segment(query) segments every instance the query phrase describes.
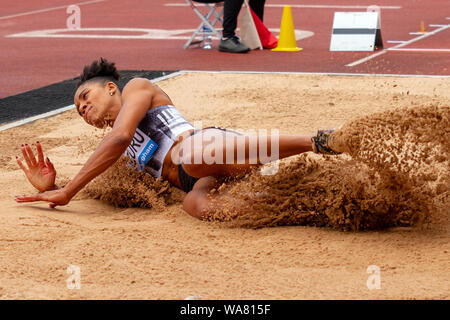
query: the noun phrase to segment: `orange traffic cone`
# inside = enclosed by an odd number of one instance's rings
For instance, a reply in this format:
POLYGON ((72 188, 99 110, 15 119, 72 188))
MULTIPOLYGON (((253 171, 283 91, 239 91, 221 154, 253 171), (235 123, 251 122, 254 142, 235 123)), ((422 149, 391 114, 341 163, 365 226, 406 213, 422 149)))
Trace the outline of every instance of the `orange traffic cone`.
POLYGON ((425 33, 425 25, 423 20, 422 19, 420 26, 420 31, 421 33, 425 33))
POLYGON ((283 51, 294 52, 302 50, 302 48, 298 48, 296 44, 295 34, 291 8, 288 4, 284 8, 283 13, 280 30, 280 33, 277 47, 271 51, 283 51))

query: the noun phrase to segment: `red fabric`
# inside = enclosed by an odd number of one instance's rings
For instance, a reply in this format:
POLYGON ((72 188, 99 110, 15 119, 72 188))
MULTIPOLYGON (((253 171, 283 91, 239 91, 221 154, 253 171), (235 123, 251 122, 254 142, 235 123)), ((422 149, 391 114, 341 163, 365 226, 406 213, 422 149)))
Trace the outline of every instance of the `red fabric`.
POLYGON ((251 8, 249 8, 253 18, 262 46, 266 49, 272 49, 276 47, 278 43, 278 39, 272 34, 259 18, 253 11, 251 8))

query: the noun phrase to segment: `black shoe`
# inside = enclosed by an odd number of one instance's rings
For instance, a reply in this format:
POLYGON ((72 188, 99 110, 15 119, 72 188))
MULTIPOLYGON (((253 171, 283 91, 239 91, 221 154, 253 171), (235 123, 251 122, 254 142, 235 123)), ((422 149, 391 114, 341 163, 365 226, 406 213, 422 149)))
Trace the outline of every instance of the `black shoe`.
POLYGON ((334 130, 319 130, 316 136, 315 136, 311 138, 312 142, 312 147, 314 152, 317 153, 332 155, 336 155, 342 153, 336 151, 332 149, 331 145, 333 144, 333 135, 334 130))
POLYGON ((225 40, 221 38, 220 43, 218 48, 220 52, 238 53, 245 53, 251 50, 250 49, 250 48, 244 45, 236 35, 225 40))

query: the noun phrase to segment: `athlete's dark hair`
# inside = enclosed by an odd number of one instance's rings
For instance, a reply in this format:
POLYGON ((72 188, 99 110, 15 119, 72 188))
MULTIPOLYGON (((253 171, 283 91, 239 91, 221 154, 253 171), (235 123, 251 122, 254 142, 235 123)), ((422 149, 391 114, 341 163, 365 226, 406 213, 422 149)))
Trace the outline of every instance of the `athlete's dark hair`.
POLYGON ((81 86, 84 83, 90 81, 101 81, 105 83, 112 81, 117 85, 118 80, 120 79, 120 75, 116 67, 114 62, 110 62, 105 59, 101 57, 98 61, 96 60, 91 63, 91 65, 86 65, 83 70, 82 74, 80 75, 80 79, 77 84, 77 88, 81 86))

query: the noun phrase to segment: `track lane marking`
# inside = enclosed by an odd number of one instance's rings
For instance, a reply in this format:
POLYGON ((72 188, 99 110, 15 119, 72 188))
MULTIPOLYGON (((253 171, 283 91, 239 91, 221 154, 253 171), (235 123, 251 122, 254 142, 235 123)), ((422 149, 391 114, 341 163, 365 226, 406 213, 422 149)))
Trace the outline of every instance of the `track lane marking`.
MULTIPOLYGON (((299 4, 288 4, 293 8, 300 8, 323 9, 366 9, 370 6, 352 5, 319 5, 299 4)), ((178 7, 185 7, 190 6, 186 3, 168 3, 163 5, 165 6, 178 7)), ((286 4, 266 4, 265 7, 283 8, 286 4)), ((381 10, 382 9, 400 9, 403 7, 399 6, 379 6, 381 10)))
POLYGON ((19 126, 38 120, 44 118, 50 117, 58 114, 72 109, 76 107, 73 104, 68 106, 54 110, 41 114, 27 118, 0 126, 0 131, 2 131, 19 126))
POLYGON ((393 49, 389 49, 389 51, 407 51, 426 52, 435 52, 439 53, 444 52, 450 52, 450 49, 445 49, 427 48, 391 48, 393 49))
POLYGON ((370 60, 386 53, 395 49, 404 47, 405 46, 423 39, 442 31, 447 29, 450 28, 450 24, 449 24, 434 30, 430 32, 419 36, 399 44, 390 48, 384 49, 381 51, 377 53, 370 55, 366 57, 350 63, 345 66, 349 67, 352 67, 361 64, 370 60))
MULTIPOLYGON (((56 10, 62 9, 66 9, 70 4, 69 4, 65 6, 51 7, 53 8, 51 8, 36 10, 22 13, 5 16, 0 17, 0 20, 3 20, 18 17, 29 15, 46 12, 56 10)), ((71 4, 74 5, 82 5, 96 3, 105 1, 107 0, 91 0, 93 1, 88 1, 79 3, 71 4)))
MULTIPOLYGON (((23 125, 29 123, 33 122, 40 119, 46 118, 74 109, 76 105, 72 104, 67 106, 60 108, 47 112, 30 117, 5 124, 0 126, 0 132, 6 130, 23 125)), ((186 72, 183 71, 179 71, 167 75, 156 78, 151 80, 153 83, 165 80, 174 77, 178 76, 186 72)))
MULTIPOLYGON (((450 76, 446 75, 401 74, 381 74, 347 73, 337 73, 315 72, 278 72, 256 71, 216 71, 194 70, 180 70, 182 71, 175 72, 168 75, 153 79, 150 81, 155 82, 163 81, 170 78, 179 76, 188 73, 201 73, 224 74, 234 74, 238 73, 243 74, 273 74, 296 75, 317 75, 336 76, 365 77, 400 77, 423 78, 421 77, 430 78, 435 78, 450 79, 450 76)), ((2 131, 29 123, 40 119, 49 117, 75 108, 74 104, 65 107, 24 119, 20 120, 0 126, 0 131, 2 131)))

